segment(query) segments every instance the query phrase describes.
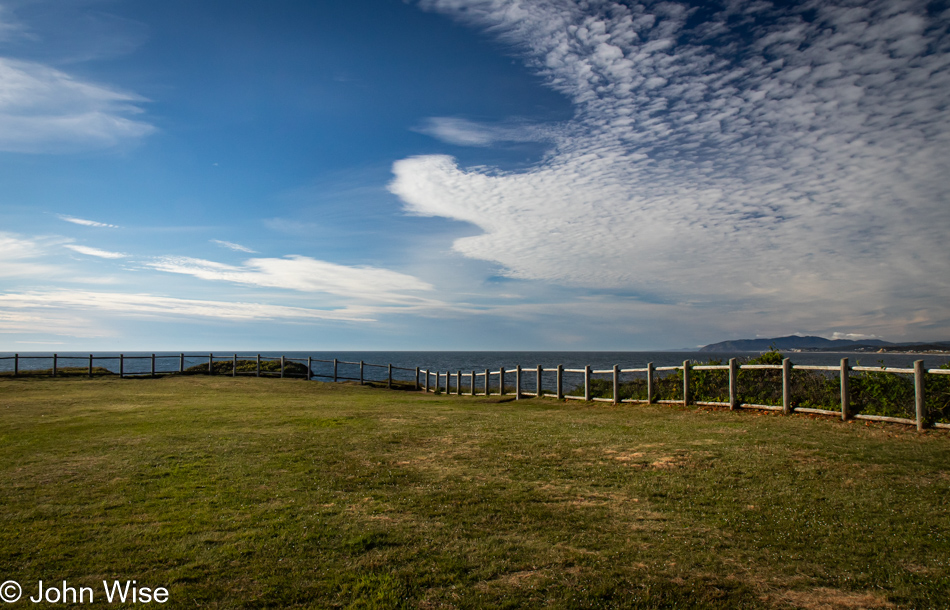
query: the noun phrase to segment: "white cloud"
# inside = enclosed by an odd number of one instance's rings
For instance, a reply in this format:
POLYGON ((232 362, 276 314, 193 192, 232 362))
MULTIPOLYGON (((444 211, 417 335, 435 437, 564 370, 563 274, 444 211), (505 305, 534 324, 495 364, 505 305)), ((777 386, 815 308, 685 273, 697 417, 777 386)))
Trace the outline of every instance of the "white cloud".
MULTIPOLYGON (((487 30, 522 49, 528 64, 576 105, 576 119, 554 130, 554 152, 530 171, 508 172, 461 168, 448 156, 415 157, 394 163, 391 189, 413 214, 445 217, 476 224, 483 233, 457 240, 453 249, 469 257, 499 263, 510 277, 637 295, 662 302, 703 303, 723 316, 738 311, 773 312, 768 327, 827 328, 830 320, 896 326, 887 319, 922 328, 950 328, 950 288, 945 280, 950 258, 945 242, 950 220, 946 175, 950 175, 950 107, 945 103, 950 77, 946 17, 929 17, 924 2, 865 2, 860 13, 824 2, 789 10, 737 1, 696 28, 687 24, 690 8, 672 3, 622 5, 604 0, 582 4, 549 0, 424 0, 420 5, 487 30), (795 12, 814 8, 817 16, 810 22, 795 12), (739 19, 750 36, 729 29, 739 19), (797 312, 794 324, 780 317, 791 309, 797 312)), ((462 134, 475 144, 492 140, 463 125, 462 134)))
POLYGON ((252 249, 242 245, 235 243, 216 239, 212 239, 210 242, 232 250, 241 252, 250 253, 256 253, 256 251, 252 249))
POLYGON ((445 117, 432 117, 427 119, 415 130, 451 144, 466 146, 486 147, 501 142, 540 142, 552 139, 551 129, 534 125, 487 125, 459 118, 445 117))
POLYGON ((84 219, 66 215, 57 215, 61 220, 83 226, 106 228, 119 228, 118 226, 106 223, 84 219))
POLYGON ((73 151, 114 146, 122 142, 140 138, 156 130, 151 124, 127 118, 142 113, 140 105, 147 100, 139 96, 85 81, 43 64, 0 57, 0 151, 33 153, 73 151))
POLYGON ((111 259, 125 258, 128 255, 121 253, 108 251, 86 246, 71 244, 66 244, 65 247, 81 254, 102 258, 111 259))
POLYGON ((326 310, 275 305, 267 303, 248 303, 176 298, 140 293, 136 294, 71 290, 54 290, 0 294, 0 331, 19 332, 21 324, 27 324, 42 311, 64 309, 74 313, 80 311, 97 311, 125 315, 163 318, 172 317, 198 317, 242 321, 269 320, 309 321, 328 320, 353 321, 373 321, 368 310, 355 307, 326 310), (18 315, 18 310, 25 310, 26 314, 18 315))
POLYGON ((306 292, 323 293, 375 303, 401 304, 406 305, 432 303, 413 293, 432 291, 432 286, 412 276, 381 268, 365 266, 347 266, 296 255, 283 258, 251 258, 241 266, 234 266, 207 260, 183 257, 163 257, 147 265, 160 271, 191 275, 202 279, 224 281, 256 286, 278 288, 306 292))

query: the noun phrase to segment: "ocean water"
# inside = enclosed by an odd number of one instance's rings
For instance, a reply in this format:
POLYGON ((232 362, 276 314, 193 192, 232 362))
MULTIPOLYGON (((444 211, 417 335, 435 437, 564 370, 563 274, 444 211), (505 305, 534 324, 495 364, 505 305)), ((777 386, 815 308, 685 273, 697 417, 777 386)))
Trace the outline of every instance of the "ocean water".
MULTIPOLYGON (((312 370, 317 380, 331 380, 333 372, 332 359, 338 359, 337 372, 339 378, 359 379, 359 362, 364 361, 363 373, 366 380, 386 380, 388 373, 388 364, 394 365, 393 378, 399 380, 415 379, 415 367, 433 372, 432 383, 436 372, 482 373, 486 369, 497 371, 501 366, 512 372, 518 364, 524 369, 524 387, 528 392, 535 387, 535 367, 554 368, 560 364, 567 368, 582 368, 588 364, 595 370, 611 369, 615 363, 622 368, 641 368, 652 362, 656 367, 681 365, 686 359, 695 364, 716 360, 726 362, 732 357, 751 358, 759 353, 719 353, 672 351, 634 352, 514 351, 347 351, 279 352, 260 352, 262 359, 279 359, 281 355, 301 363, 312 357, 312 370)), ((950 355, 877 354, 873 353, 788 353, 793 363, 812 365, 839 365, 841 358, 848 357, 850 365, 912 367, 914 360, 924 360, 925 368, 935 368, 950 362, 950 355)), ((52 352, 20 353, 19 370, 47 370, 52 367, 52 352)), ((151 354, 146 352, 127 352, 125 356, 124 370, 126 374, 148 374, 151 368, 151 354)), ((156 352, 156 372, 178 372, 180 354, 173 352, 156 352)), ((58 354, 57 367, 88 367, 88 353, 64 352, 58 354)), ((119 373, 119 352, 99 352, 93 364, 119 373)), ((207 363, 208 353, 186 352, 185 367, 207 363)), ((14 367, 13 352, 0 352, 0 372, 11 372, 14 367)), ((564 387, 572 387, 582 381, 582 374, 565 372, 564 387)), ((553 389, 554 372, 544 374, 544 388, 553 389)), ((257 352, 238 352, 238 359, 255 359, 257 352)), ((215 360, 230 360, 234 353, 214 353, 215 360)), ((510 383, 515 379, 513 374, 505 379, 510 383)), ((468 389, 468 381, 463 379, 463 387, 468 389)))

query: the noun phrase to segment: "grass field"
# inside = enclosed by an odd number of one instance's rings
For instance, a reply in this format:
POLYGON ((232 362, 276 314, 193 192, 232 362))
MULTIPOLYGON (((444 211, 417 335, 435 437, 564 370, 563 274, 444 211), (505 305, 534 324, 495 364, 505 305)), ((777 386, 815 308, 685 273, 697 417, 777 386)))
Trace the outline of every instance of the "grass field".
MULTIPOLYGON (((905 426, 681 407, 450 397, 297 380, 199 377, 149 379, 0 379, 0 581, 17 580, 30 595, 39 581, 91 587, 102 605, 102 580, 135 579, 139 586, 168 588, 170 607, 516 608, 548 606, 562 608, 947 608, 950 601, 950 436, 943 429, 919 433, 905 426)), ((22 600, 11 607, 37 606, 22 600)))

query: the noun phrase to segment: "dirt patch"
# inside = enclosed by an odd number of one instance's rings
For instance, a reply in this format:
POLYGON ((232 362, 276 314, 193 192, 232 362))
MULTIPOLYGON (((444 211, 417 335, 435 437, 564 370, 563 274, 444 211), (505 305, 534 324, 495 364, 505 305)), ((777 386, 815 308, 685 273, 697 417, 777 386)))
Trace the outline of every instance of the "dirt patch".
POLYGON ((881 594, 868 592, 862 593, 844 591, 830 588, 820 588, 809 591, 787 591, 780 596, 783 601, 795 607, 807 610, 856 610, 886 608, 892 608, 896 606, 889 602, 881 594))

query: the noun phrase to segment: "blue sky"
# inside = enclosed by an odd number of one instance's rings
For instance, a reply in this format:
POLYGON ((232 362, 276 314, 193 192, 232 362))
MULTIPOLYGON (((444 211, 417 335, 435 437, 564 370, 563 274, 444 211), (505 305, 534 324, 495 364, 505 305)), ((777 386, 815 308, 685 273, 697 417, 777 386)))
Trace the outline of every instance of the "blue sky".
POLYGON ((950 8, 946 3, 726 1, 720 4, 534 0, 162 1, 0 0, 0 350, 229 350, 458 349, 643 350, 689 347, 731 338, 800 334, 913 341, 950 339, 950 181, 950 8))

